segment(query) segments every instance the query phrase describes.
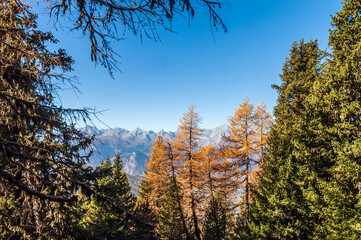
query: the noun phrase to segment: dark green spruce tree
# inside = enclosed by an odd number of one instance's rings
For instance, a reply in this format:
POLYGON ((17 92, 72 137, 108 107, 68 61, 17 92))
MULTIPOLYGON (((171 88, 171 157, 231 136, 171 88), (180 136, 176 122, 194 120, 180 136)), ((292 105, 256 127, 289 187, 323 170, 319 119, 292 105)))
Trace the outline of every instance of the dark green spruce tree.
MULTIPOLYGON (((122 214, 115 211, 109 203, 105 203, 101 201, 94 194, 90 197, 80 194, 81 198, 78 213, 74 214, 80 218, 74 225, 74 236, 78 239, 136 239, 134 230, 137 226, 134 220, 130 219, 128 215, 124 213, 122 214)), ((104 162, 103 161, 93 174, 94 176, 92 188, 97 192, 109 199, 115 204, 123 206, 128 212, 132 212, 134 207, 134 201, 128 181, 126 173, 122 172, 122 163, 119 154, 117 154, 113 164, 108 156, 104 162)))
POLYGON ((72 70, 73 61, 64 50, 50 51, 46 45, 58 43, 50 32, 43 32, 38 29, 36 15, 31 13, 30 7, 24 2, 17 0, 5 0, 0 2, 0 239, 69 239, 70 225, 69 208, 77 199, 76 193, 78 188, 75 183, 88 170, 84 167, 88 156, 82 156, 78 153, 90 146, 91 139, 75 128, 76 118, 87 117, 90 113, 85 110, 70 110, 57 106, 56 102, 57 90, 73 79, 65 76, 72 70))
POLYGON ((160 210, 156 213, 157 219, 158 224, 156 229, 157 237, 160 239, 167 239, 178 240, 189 239, 186 226, 184 221, 182 210, 181 202, 180 189, 177 183, 175 176, 172 176, 164 192, 164 197, 160 203, 160 210))
POLYGON ((360 200, 361 172, 361 65, 361 2, 357 0, 345 0, 341 11, 332 18, 332 27, 329 38, 329 45, 332 51, 330 57, 325 66, 325 75, 317 85, 311 103, 316 107, 314 113, 318 118, 318 125, 312 129, 318 136, 322 136, 323 141, 318 143, 313 152, 313 172, 317 173, 318 181, 306 191, 313 195, 309 199, 312 210, 312 214, 318 217, 319 223, 314 232, 313 238, 324 239, 360 239, 361 233, 361 204, 360 200))
POLYGON ((227 231, 227 217, 226 210, 223 205, 222 200, 219 195, 219 192, 217 191, 214 196, 213 195, 211 199, 208 207, 205 212, 205 218, 203 228, 203 239, 212 240, 221 240, 226 239, 227 234, 226 229, 227 231))
POLYGON ((275 122, 268 141, 268 147, 264 163, 261 167, 261 175, 258 186, 253 195, 253 203, 251 209, 251 219, 247 227, 240 227, 239 237, 247 239, 306 239, 314 231, 315 223, 310 214, 310 210, 304 194, 305 181, 309 176, 308 164, 312 157, 311 145, 312 139, 308 127, 313 118, 308 101, 314 85, 320 77, 320 62, 322 58, 322 53, 319 49, 316 41, 305 42, 302 40, 292 45, 290 56, 286 61, 283 67, 283 72, 280 76, 282 81, 281 85, 273 87, 277 90, 279 95, 277 105, 274 110, 275 122))
MULTIPOLYGON (((156 225, 156 214, 153 210, 149 203, 149 194, 152 190, 152 186, 145 180, 147 179, 144 179, 140 182, 139 187, 139 193, 136 199, 134 209, 137 215, 141 217, 145 221, 152 224, 156 225)), ((141 229, 137 229, 137 231, 139 235, 139 239, 156 239, 155 236, 155 229, 147 229, 143 227, 139 228, 141 229)))
POLYGON ((134 198, 132 193, 131 192, 131 188, 129 184, 127 176, 125 172, 122 172, 123 164, 118 153, 115 157, 113 167, 112 165, 113 175, 114 193, 114 197, 116 204, 123 206, 127 210, 131 211, 130 210, 134 208, 134 198))

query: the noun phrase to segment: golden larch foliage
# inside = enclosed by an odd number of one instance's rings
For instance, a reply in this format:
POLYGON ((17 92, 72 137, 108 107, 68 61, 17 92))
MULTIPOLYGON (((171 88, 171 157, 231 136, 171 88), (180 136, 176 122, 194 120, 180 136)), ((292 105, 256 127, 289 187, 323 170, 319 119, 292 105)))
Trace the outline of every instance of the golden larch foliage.
POLYGON ((232 169, 233 169, 233 174, 238 170, 239 177, 238 179, 244 191, 241 207, 241 211, 244 212, 244 218, 248 222, 250 209, 252 182, 250 178, 253 168, 259 165, 262 160, 265 149, 266 140, 272 123, 270 114, 267 112, 266 108, 262 102, 258 105, 256 111, 254 108, 254 104, 249 102, 249 98, 245 98, 243 102, 235 111, 234 115, 229 118, 230 130, 230 135, 224 137, 225 144, 222 149, 223 154, 226 159, 224 164, 232 169), (237 170, 233 168, 237 164, 237 170))
POLYGON ((229 120, 231 134, 224 136, 225 145, 220 148, 210 145, 201 146, 201 140, 203 133, 199 126, 201 120, 194 104, 191 105, 180 121, 178 132, 174 141, 165 140, 160 136, 155 140, 150 159, 147 165, 146 182, 150 189, 148 199, 153 211, 158 211, 162 200, 164 191, 172 177, 175 177, 180 189, 178 196, 182 218, 186 220, 192 238, 200 240, 205 208, 214 194, 218 191, 226 209, 230 212, 237 207, 237 196, 240 192, 240 186, 245 191, 242 210, 248 219, 249 206, 251 199, 250 195, 252 187, 257 180, 256 174, 253 170, 261 162, 264 151, 269 129, 272 123, 270 115, 262 102, 255 111, 253 103, 247 98, 239 105, 234 114, 229 120))
POLYGON ((190 216, 189 222, 191 220, 195 239, 201 240, 199 212, 199 206, 201 199, 200 185, 201 183, 200 178, 202 171, 201 157, 199 153, 200 143, 200 139, 203 133, 203 132, 199 127, 201 120, 198 113, 195 110, 196 106, 192 103, 188 111, 183 115, 178 131, 175 142, 175 148, 177 152, 177 159, 180 165, 179 174, 179 181, 184 194, 184 205, 187 211, 186 215, 190 216))
POLYGON ((265 153, 265 148, 267 140, 269 135, 270 129, 273 123, 271 114, 268 111, 268 110, 262 100, 261 103, 257 105, 257 108, 255 113, 256 123, 256 130, 258 137, 257 143, 256 147, 258 148, 257 151, 259 156, 259 160, 258 163, 261 164, 263 160, 263 157, 265 153))
POLYGON ((160 134, 154 142, 152 147, 151 152, 150 158, 147 164, 146 177, 145 181, 151 190, 148 194, 148 200, 151 207, 157 212, 158 204, 162 200, 163 194, 165 188, 169 182, 170 178, 170 174, 172 163, 172 159, 168 159, 168 147, 167 143, 160 134))
POLYGON ((218 188, 219 186, 218 161, 220 156, 218 148, 212 145, 206 145, 199 151, 199 155, 202 160, 201 163, 201 177, 200 181, 203 183, 201 185, 202 189, 203 197, 207 199, 210 199, 218 188))
POLYGON ((237 200, 237 196, 239 188, 240 182, 240 174, 239 170, 238 163, 232 159, 225 157, 223 147, 220 151, 220 161, 217 165, 217 171, 218 189, 220 196, 223 200, 225 204, 225 207, 229 210, 233 209, 238 206, 237 200))

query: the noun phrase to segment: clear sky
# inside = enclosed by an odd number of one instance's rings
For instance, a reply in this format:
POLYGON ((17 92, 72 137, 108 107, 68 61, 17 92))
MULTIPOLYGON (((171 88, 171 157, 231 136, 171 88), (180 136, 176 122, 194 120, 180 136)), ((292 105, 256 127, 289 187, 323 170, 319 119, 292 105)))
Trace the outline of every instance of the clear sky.
MULTIPOLYGON (((228 33, 211 31, 207 9, 199 9, 189 28, 186 18, 179 16, 173 23, 173 33, 160 30, 161 43, 146 39, 141 40, 130 33, 126 35, 124 40, 113 43, 115 49, 121 56, 120 72, 116 72, 113 80, 102 66, 96 66, 90 60, 90 46, 86 38, 82 37, 81 32, 69 32, 66 28, 54 30, 51 23, 47 24, 46 16, 39 16, 42 29, 51 29, 60 41, 58 47, 64 48, 76 61, 74 74, 79 77, 81 94, 76 95, 71 91, 61 92, 63 106, 75 108, 84 107, 95 107, 99 110, 107 110, 100 117, 108 126, 125 128, 131 130, 137 127, 146 130, 176 130, 180 118, 192 101, 196 104, 203 120, 201 128, 212 128, 227 123, 227 119, 246 95, 257 104, 262 99, 271 111, 276 103, 277 93, 271 88, 271 84, 280 84, 279 75, 285 59, 288 55, 292 42, 301 39, 319 39, 320 49, 326 49, 331 19, 330 15, 341 9, 340 0, 260 0, 256 1, 236 0, 229 0, 229 5, 221 9, 219 13, 229 29, 228 33)), ((108 128, 103 124, 95 121, 96 126, 100 128, 108 128)))

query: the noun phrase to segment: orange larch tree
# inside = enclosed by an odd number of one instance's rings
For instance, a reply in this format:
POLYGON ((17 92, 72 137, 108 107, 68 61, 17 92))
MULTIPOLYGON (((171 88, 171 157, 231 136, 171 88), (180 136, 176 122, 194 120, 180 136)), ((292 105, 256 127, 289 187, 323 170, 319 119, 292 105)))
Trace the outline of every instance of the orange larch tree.
POLYGON ((162 197, 162 193, 167 185, 169 181, 169 177, 168 173, 169 167, 166 150, 167 146, 163 137, 159 136, 154 142, 152 147, 151 152, 150 158, 147 164, 147 169, 145 173, 145 180, 147 184, 151 190, 148 193, 148 201, 151 208, 157 212, 158 204, 162 197))
POLYGON ((238 163, 232 159, 225 157, 226 150, 222 147, 220 150, 219 162, 216 167, 217 168, 217 172, 218 188, 220 196, 226 207, 228 212, 239 206, 237 202, 240 182, 240 177, 238 163))
POLYGON ((195 238, 199 240, 201 239, 200 225, 199 212, 198 208, 200 199, 199 183, 199 178, 201 174, 201 160, 199 152, 200 145, 203 132, 199 127, 201 120, 194 104, 191 104, 188 111, 183 116, 178 131, 175 142, 175 148, 178 153, 177 159, 179 160, 181 165, 179 178, 184 194, 184 204, 189 210, 190 220, 195 238))
POLYGON ((230 133, 228 136, 224 136, 225 145, 223 147, 223 152, 226 159, 224 164, 231 168, 232 164, 237 164, 240 183, 244 190, 244 197, 242 203, 244 214, 244 219, 248 222, 250 208, 252 183, 251 179, 252 171, 255 167, 259 165, 262 159, 265 148, 266 141, 271 122, 271 118, 263 103, 259 104, 256 110, 254 108, 254 104, 249 102, 249 98, 245 98, 243 103, 237 108, 233 116, 229 118, 230 129, 230 133))
POLYGON ((258 142, 256 147, 258 148, 259 160, 259 164, 262 164, 263 159, 266 149, 266 144, 272 124, 273 124, 272 117, 268 110, 262 100, 261 103, 257 105, 257 108, 255 112, 256 126, 256 130, 258 137, 258 142))
POLYGON ((202 192, 203 198, 208 199, 212 198, 214 194, 219 187, 219 179, 218 168, 219 162, 218 164, 219 156, 220 156, 218 148, 212 145, 206 145, 202 147, 203 148, 199 151, 199 155, 202 160, 201 165, 201 171, 202 169, 201 178, 203 179, 199 179, 204 183, 200 186, 202 187, 202 192))
POLYGON ((183 194, 178 182, 179 165, 176 159, 177 153, 174 149, 174 144, 169 139, 165 140, 159 135, 157 139, 154 141, 150 159, 147 165, 146 177, 145 182, 150 190, 147 194, 148 202, 157 219, 157 228, 156 230, 157 236, 161 238, 171 233, 175 234, 184 234, 185 239, 190 239, 183 207, 183 194), (176 228, 181 228, 180 232, 173 232, 176 228), (174 226, 178 224, 180 226, 174 226), (166 215, 171 214, 172 216, 166 215))

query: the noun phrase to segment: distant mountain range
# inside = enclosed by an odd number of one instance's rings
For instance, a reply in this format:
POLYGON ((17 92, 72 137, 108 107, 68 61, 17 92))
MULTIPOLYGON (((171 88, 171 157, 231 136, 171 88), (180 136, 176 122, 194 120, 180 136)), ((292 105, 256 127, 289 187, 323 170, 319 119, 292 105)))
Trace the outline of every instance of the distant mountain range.
MULTIPOLYGON (((88 134, 95 136, 95 141, 93 142, 94 154, 90 160, 90 165, 94 167, 99 165, 102 160, 105 160, 106 156, 109 156, 112 160, 119 151, 123 164, 123 169, 128 175, 137 176, 142 176, 146 167, 146 161, 149 160, 152 143, 157 137, 159 135, 166 139, 168 138, 172 140, 176 137, 176 132, 168 132, 162 131, 158 132, 150 131, 145 131, 138 128, 132 131, 120 128, 104 129, 100 130, 95 127, 87 126, 81 130, 88 134)), ((222 134, 226 134, 229 133, 229 128, 226 124, 215 128, 204 130, 204 135, 202 138, 202 145, 209 144, 219 146, 222 141, 222 134)))

